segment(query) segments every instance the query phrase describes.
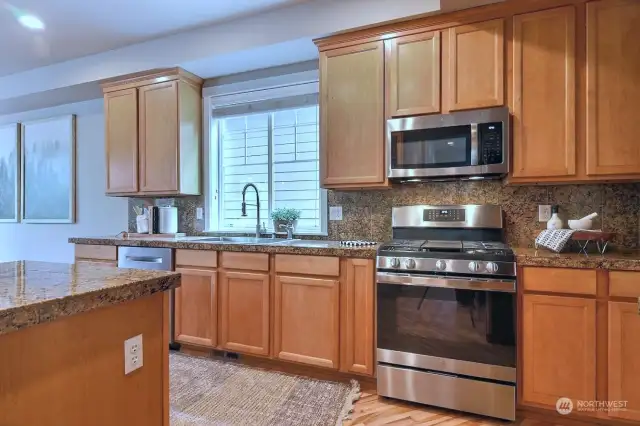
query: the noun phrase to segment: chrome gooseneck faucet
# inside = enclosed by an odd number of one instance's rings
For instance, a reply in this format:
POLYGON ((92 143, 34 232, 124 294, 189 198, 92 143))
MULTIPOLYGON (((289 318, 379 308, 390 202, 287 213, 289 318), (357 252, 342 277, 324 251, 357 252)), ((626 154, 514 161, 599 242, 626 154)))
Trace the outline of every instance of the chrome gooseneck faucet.
POLYGON ((255 205, 257 209, 257 216, 256 233, 255 237, 259 239, 261 235, 260 220, 260 207, 259 192, 256 186, 251 183, 247 183, 244 187, 242 191, 242 216, 247 217, 246 208, 247 205, 253 205, 245 203, 245 197, 247 188, 251 187, 255 190, 256 194, 256 203, 255 205))

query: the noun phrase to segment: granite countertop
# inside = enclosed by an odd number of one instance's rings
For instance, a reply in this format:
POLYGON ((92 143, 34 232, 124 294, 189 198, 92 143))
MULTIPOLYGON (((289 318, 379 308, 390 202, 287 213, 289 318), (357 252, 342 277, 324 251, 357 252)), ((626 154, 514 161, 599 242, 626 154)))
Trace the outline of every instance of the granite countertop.
POLYGON ((328 256, 375 259, 379 244, 363 247, 354 247, 342 246, 339 241, 319 240, 281 240, 276 244, 250 244, 235 242, 203 241, 203 237, 161 238, 132 238, 102 237, 83 237, 79 238, 69 238, 68 243, 94 245, 105 245, 186 249, 203 250, 267 253, 328 256))
POLYGON ((180 282, 180 274, 172 272, 120 269, 115 266, 100 263, 82 262, 75 264, 54 263, 30 261, 18 261, 12 262, 0 263, 0 335, 64 317, 138 298, 177 287, 180 282))
POLYGON ((518 266, 562 267, 569 268, 596 269, 640 271, 640 250, 613 251, 607 252, 603 255, 595 254, 586 255, 575 253, 562 253, 558 254, 544 249, 522 248, 513 248, 518 266))

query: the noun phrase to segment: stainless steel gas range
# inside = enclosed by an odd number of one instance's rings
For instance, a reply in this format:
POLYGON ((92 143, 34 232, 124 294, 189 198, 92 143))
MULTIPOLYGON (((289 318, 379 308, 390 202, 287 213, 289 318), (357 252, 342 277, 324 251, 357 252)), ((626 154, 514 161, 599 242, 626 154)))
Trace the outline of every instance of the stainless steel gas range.
POLYGON ((515 420, 516 370, 516 266, 513 251, 504 242, 503 214, 500 205, 430 206, 393 207, 393 241, 379 247, 377 259, 377 386, 379 395, 510 420, 515 420))

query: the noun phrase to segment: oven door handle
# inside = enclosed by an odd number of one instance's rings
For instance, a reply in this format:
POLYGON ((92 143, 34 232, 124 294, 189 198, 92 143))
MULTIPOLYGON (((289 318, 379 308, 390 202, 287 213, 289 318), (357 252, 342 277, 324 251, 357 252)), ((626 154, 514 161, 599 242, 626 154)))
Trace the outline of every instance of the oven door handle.
POLYGON ((470 278, 454 277, 430 277, 401 274, 403 275, 383 272, 378 272, 376 276, 378 284, 404 285, 426 287, 433 287, 485 291, 494 291, 512 293, 516 293, 516 280, 510 280, 493 279, 489 280, 482 280, 470 278))

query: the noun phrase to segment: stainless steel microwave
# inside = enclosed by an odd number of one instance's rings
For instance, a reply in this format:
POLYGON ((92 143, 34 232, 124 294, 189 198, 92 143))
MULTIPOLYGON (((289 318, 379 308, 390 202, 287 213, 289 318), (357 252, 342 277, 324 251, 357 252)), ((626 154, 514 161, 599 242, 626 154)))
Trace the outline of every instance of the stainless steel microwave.
POLYGON ((386 139, 387 178, 401 181, 451 179, 477 179, 502 177, 509 172, 509 113, 507 108, 491 108, 487 109, 454 112, 450 114, 421 116, 393 119, 387 120, 386 139))

